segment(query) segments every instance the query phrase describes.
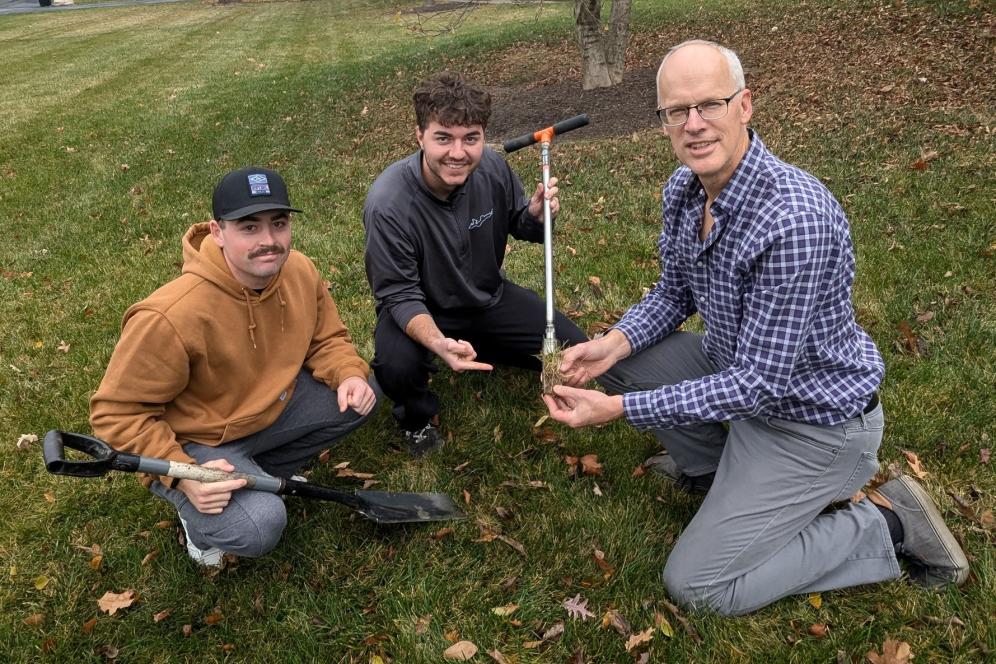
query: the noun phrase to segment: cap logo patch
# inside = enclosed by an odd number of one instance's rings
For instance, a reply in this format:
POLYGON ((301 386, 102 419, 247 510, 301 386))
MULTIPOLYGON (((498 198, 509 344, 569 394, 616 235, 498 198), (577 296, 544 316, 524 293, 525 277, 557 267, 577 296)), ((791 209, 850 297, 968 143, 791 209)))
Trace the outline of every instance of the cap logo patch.
POLYGON ((266 174, 250 174, 248 177, 248 182, 251 196, 268 196, 272 194, 270 188, 266 174))

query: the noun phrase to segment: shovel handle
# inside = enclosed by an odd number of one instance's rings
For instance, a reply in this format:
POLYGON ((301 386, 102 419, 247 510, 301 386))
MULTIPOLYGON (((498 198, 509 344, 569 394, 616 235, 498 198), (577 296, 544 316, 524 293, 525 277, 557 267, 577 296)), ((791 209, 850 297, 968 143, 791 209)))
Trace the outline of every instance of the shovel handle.
POLYGON ((503 147, 506 153, 510 153, 544 140, 550 141, 553 136, 562 134, 589 124, 589 117, 585 114, 582 114, 563 120, 549 127, 508 140, 503 143, 503 147))
POLYGON ((127 472, 138 472, 140 457, 130 454, 118 452, 101 440, 87 435, 51 430, 45 434, 43 445, 43 453, 47 470, 54 474, 81 477, 100 477, 112 470, 127 472), (66 460, 65 455, 65 446, 91 456, 92 460, 66 460))

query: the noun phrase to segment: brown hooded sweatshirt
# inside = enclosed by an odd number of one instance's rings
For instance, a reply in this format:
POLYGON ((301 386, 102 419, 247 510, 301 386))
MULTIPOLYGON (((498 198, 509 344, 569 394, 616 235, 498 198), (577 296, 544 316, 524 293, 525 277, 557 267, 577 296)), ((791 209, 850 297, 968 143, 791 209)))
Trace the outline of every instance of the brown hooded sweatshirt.
MULTIPOLYGON (((292 250, 284 266, 261 294, 240 285, 230 272, 220 249, 210 236, 208 222, 191 226, 182 240, 184 262, 182 274, 127 310, 123 318, 122 333, 103 379, 90 402, 92 431, 120 451, 191 463, 195 461, 182 451, 182 441, 217 446, 263 430, 275 421, 289 401, 302 366, 333 390, 348 377, 368 378, 369 366, 357 353, 318 270, 306 256, 292 250)), ((176 480, 159 478, 172 487, 176 480)))

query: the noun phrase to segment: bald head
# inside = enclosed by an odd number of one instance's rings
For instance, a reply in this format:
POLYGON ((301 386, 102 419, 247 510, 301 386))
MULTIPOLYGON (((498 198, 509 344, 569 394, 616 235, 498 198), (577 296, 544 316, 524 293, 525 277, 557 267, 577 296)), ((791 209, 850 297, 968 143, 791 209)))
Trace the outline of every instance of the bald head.
POLYGON ((670 49, 661 62, 657 75, 657 94, 659 106, 663 91, 662 78, 666 70, 677 70, 681 73, 694 76, 710 75, 725 77, 729 82, 731 91, 746 88, 743 68, 735 52, 715 42, 695 39, 683 42, 670 49), (711 67, 712 71, 706 69, 711 67))
POLYGON ((717 44, 700 40, 693 40, 678 45, 665 56, 657 76, 658 111, 664 121, 664 127, 678 159, 696 175, 706 190, 709 199, 714 200, 729 181, 749 146, 748 124, 752 116, 752 93, 745 86, 742 66, 733 52, 717 44))

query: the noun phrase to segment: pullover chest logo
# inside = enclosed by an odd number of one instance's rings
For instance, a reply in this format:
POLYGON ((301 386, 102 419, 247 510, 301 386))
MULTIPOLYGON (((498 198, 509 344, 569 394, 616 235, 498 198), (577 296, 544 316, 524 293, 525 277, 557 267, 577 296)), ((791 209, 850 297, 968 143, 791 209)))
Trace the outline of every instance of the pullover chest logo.
POLYGON ((481 227, 492 218, 494 213, 493 209, 489 211, 476 218, 472 218, 468 226, 468 230, 473 230, 481 227))

